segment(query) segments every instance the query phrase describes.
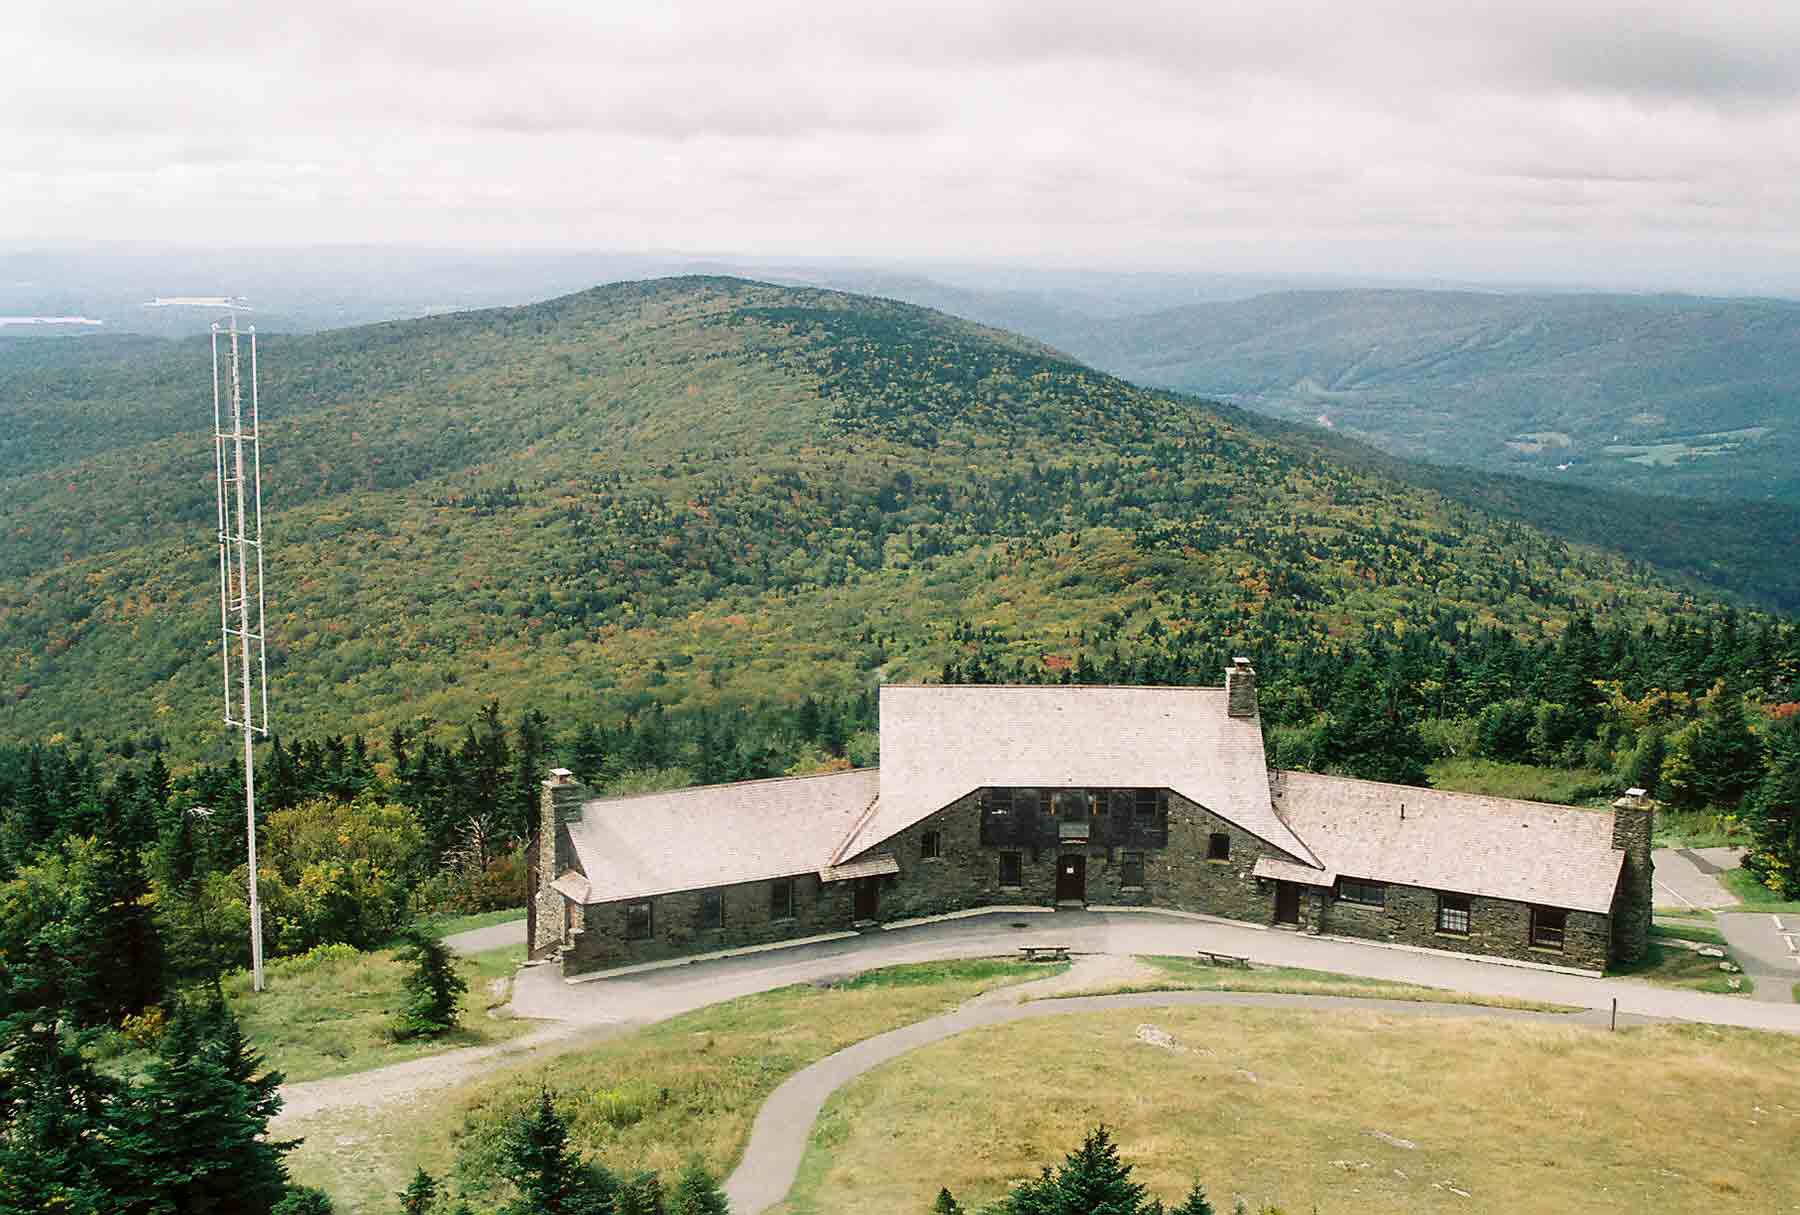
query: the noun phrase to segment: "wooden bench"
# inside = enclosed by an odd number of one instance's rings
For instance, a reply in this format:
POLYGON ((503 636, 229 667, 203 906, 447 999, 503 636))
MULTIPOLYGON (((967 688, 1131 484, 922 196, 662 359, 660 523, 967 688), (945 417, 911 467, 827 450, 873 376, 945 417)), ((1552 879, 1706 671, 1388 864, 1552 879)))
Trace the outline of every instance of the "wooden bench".
POLYGON ((1024 946, 1019 948, 1025 962, 1030 963, 1044 961, 1069 961, 1069 947, 1064 944, 1054 946, 1024 946))
POLYGON ((1243 968, 1247 970, 1251 968, 1249 959, 1245 956, 1231 955, 1212 951, 1200 950, 1196 955, 1201 959, 1214 966, 1243 968))

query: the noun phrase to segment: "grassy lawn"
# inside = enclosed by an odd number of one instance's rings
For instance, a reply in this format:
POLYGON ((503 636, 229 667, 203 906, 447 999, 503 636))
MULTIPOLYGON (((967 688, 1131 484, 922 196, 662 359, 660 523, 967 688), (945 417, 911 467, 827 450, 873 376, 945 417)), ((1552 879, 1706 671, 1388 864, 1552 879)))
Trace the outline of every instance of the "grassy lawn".
POLYGON ((549 1086, 572 1121, 571 1142, 619 1172, 647 1168, 673 1172, 693 1152, 722 1174, 740 1157, 756 1111, 774 1088, 791 1073, 856 1041, 936 1015, 996 986, 1053 976, 1067 967, 974 959, 889 968, 829 986, 797 985, 723 1003, 585 1048, 565 1050, 501 1069, 459 1087, 433 1092, 395 1118, 393 1110, 337 1112, 280 1126, 282 1136, 303 1135, 307 1142, 288 1159, 296 1180, 328 1189, 342 1212, 387 1212, 394 1196, 420 1165, 442 1175, 465 1153, 456 1184, 477 1196, 492 1181, 492 1151, 507 1120, 549 1086))
POLYGON ((1784 900, 1759 882, 1749 873, 1741 869, 1734 869, 1721 874, 1721 880, 1726 889, 1742 900, 1743 906, 1735 909, 1776 914, 1800 914, 1800 901, 1784 900))
POLYGON ((1417 985, 1288 967, 1227 968, 1208 965, 1191 958, 1153 955, 1138 959, 1161 973, 1155 981, 1112 985, 1097 989, 1060 993, 1055 998, 1148 991, 1205 990, 1381 998, 1421 1002, 1478 1004, 1484 1006, 1541 1011, 1580 1011, 1564 1006, 1500 996, 1482 996, 1417 985))
POLYGON ((1653 845, 1657 848, 1693 848, 1744 845, 1748 838, 1748 831, 1736 816, 1696 812, 1672 811, 1659 807, 1656 816, 1653 845))
POLYGON ((1789 1211, 1800 1202, 1800 1038, 1672 1024, 1618 1032, 1492 1019, 1443 1021, 1357 1012, 1319 1014, 1266 1010, 1166 1009, 1086 1014, 982 1029, 923 1048, 855 1080, 832 1099, 814 1130, 794 1198, 775 1210, 785 1215, 928 1211, 940 1185, 972 1211, 1079 1144, 1084 1131, 1103 1119, 1150 1190, 1172 1205, 1197 1177, 1221 1213, 1240 1196, 1254 1208, 1269 1200, 1287 1211, 1563 1215, 1568 1212, 1789 1211), (1140 1040, 1141 1027, 1173 1035, 1175 1051, 1140 1040))
POLYGON ((264 1055, 268 1067, 296 1082, 348 1074, 454 1048, 494 1043, 529 1031, 539 1023, 489 1015, 488 1009, 508 1002, 512 972, 525 957, 523 945, 459 959, 459 968, 469 983, 461 1029, 438 1039, 399 1043, 388 1040, 387 1030, 404 998, 402 981, 410 968, 387 951, 279 959, 265 965, 266 991, 254 994, 249 973, 239 972, 226 978, 225 993, 252 1044, 264 1055))
POLYGON ((1724 947, 1726 942, 1723 934, 1717 929, 1703 923, 1695 922, 1678 924, 1666 923, 1654 923, 1649 931, 1652 938, 1663 938, 1685 940, 1724 947))
POLYGON ((1427 767, 1433 787, 1455 791, 1561 804, 1573 804, 1602 801, 1617 793, 1612 774, 1590 769, 1561 769, 1467 757, 1439 759, 1427 767))
POLYGON ((1653 915, 1658 919, 1669 918, 1702 921, 1710 921, 1714 919, 1714 913, 1711 909, 1682 906, 1658 906, 1653 908, 1653 915))
POLYGON ((1635 963, 1617 963, 1607 971, 1608 977, 1629 977, 1643 979, 1663 986, 1714 993, 1748 995, 1754 990, 1754 981, 1747 975, 1719 971, 1719 962, 1727 959, 1704 957, 1689 949, 1660 943, 1655 938, 1654 932, 1644 958, 1635 963), (1741 979, 1741 988, 1733 993, 1728 980, 1741 979))
POLYGON ((417 925, 421 930, 440 938, 471 930, 523 920, 528 916, 525 907, 456 916, 436 916, 422 917, 417 925))

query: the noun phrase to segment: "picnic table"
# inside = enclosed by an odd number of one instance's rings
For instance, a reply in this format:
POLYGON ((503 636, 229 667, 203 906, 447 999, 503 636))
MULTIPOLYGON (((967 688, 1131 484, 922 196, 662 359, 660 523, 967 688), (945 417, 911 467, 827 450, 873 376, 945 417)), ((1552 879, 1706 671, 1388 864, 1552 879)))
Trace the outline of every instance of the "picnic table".
POLYGON ((1046 945, 1044 946, 1019 946, 1024 962, 1055 961, 1069 961, 1069 947, 1065 945, 1046 945))
POLYGON ((1196 955, 1211 965, 1218 966, 1250 969, 1250 962, 1246 956, 1234 955, 1205 950, 1199 950, 1196 955))

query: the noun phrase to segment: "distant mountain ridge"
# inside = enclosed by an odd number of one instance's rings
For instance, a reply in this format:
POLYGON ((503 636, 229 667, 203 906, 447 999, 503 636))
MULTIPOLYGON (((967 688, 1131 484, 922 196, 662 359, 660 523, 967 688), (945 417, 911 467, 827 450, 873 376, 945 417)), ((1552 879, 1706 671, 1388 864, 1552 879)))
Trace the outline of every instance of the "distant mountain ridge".
MULTIPOLYGON (((1703 614, 1719 605, 1701 583, 1800 605, 1800 528, 1722 519, 1697 540, 1656 524, 1670 502, 1573 491, 1505 496, 1519 481, 1463 473, 1459 485, 1339 438, 1113 378, 1034 340, 892 301, 724 278, 694 277, 612 285, 530 305, 266 340, 262 353, 273 687, 279 729, 291 734, 467 719, 488 697, 558 715, 852 692, 884 679, 929 679, 971 650, 1055 662, 1086 648, 1181 632, 1228 653, 1353 641, 1371 628, 1455 628, 1458 621, 1553 629, 1577 611, 1642 623, 1703 614)), ((70 735, 162 742, 182 755, 216 737, 216 604, 206 341, 114 338, 47 348, 0 345, 0 738, 70 735)))
POLYGON ((1800 302, 1672 296, 1521 294, 1401 290, 1282 291, 1035 333, 1100 368, 1137 382, 1219 397, 1289 420, 1331 427, 1403 456, 1639 492, 1800 504, 1800 302))

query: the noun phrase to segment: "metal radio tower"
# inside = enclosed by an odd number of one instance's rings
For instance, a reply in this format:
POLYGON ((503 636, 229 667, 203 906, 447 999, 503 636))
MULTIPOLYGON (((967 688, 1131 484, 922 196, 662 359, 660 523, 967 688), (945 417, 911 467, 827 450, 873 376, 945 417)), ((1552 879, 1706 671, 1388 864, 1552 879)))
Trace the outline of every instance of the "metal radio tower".
POLYGON ((242 731, 248 852, 250 929, 254 990, 264 988, 262 929, 258 889, 253 744, 256 737, 269 735, 260 474, 260 436, 255 327, 240 335, 236 314, 247 305, 238 297, 178 297, 156 299, 151 306, 195 306, 227 309, 228 318, 223 328, 216 320, 211 326, 222 681, 225 724, 242 731), (243 346, 248 345, 248 418, 245 412, 243 346))

